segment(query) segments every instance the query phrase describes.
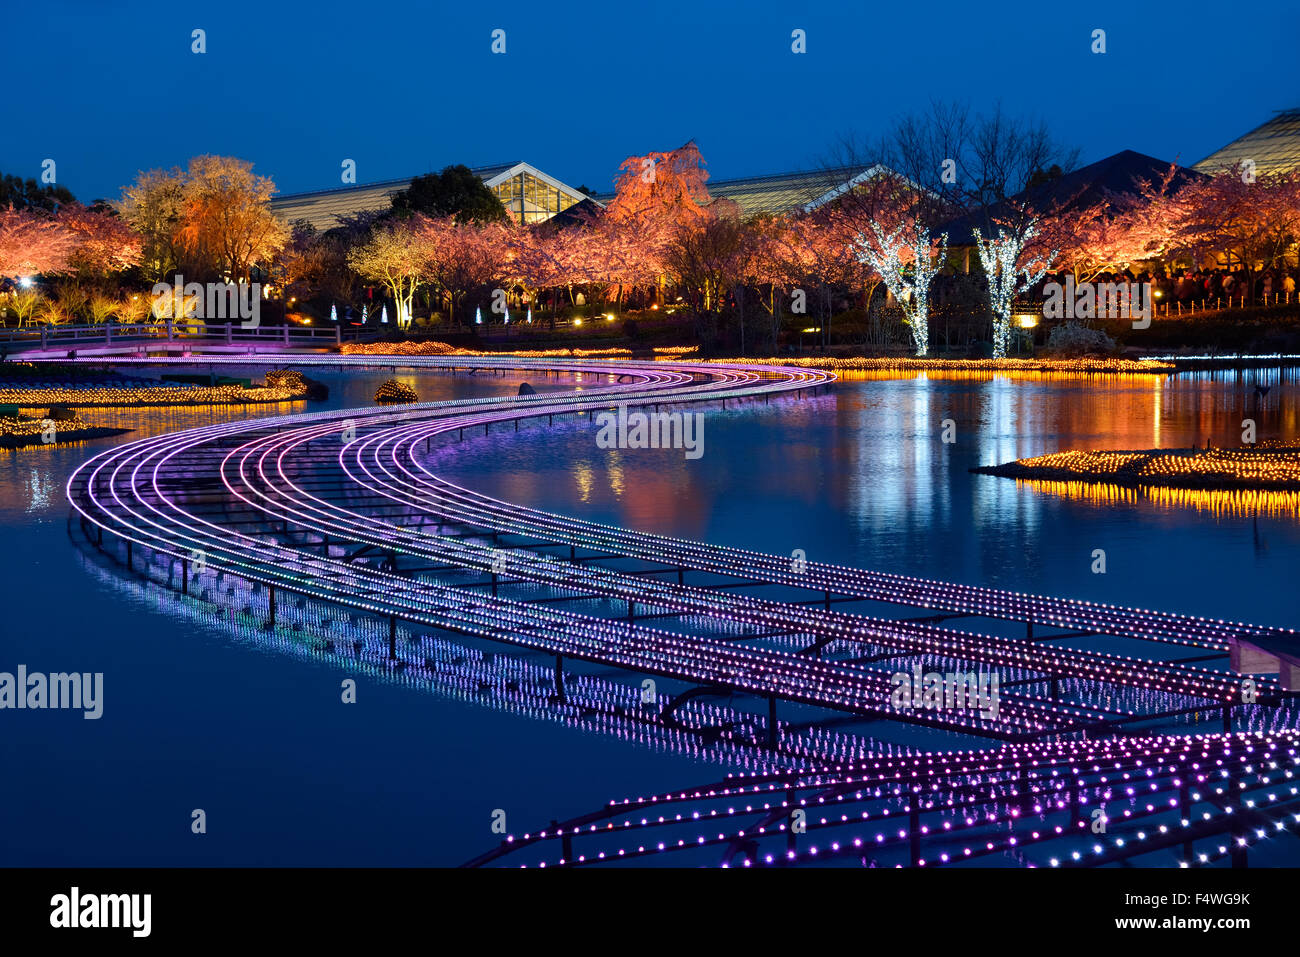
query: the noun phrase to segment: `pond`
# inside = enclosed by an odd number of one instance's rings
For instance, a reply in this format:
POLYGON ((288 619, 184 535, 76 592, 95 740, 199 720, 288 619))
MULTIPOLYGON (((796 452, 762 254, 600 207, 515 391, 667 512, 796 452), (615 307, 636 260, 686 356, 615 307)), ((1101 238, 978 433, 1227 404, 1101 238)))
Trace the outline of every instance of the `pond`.
MULTIPOLYGON (((342 669, 187 611, 164 590, 127 579, 73 543, 62 486, 77 463, 107 445, 0 450, 0 545, 6 558, 0 670, 104 672, 103 717, 93 721, 69 710, 0 712, 0 755, 7 785, 0 793, 0 865, 453 865, 495 846, 491 815, 505 809, 512 832, 582 813, 608 801, 716 779, 736 765, 714 750, 625 737, 596 727, 547 720, 534 709, 486 706, 450 687, 419 689, 360 673, 356 705, 340 704, 342 669), (194 809, 206 812, 207 834, 190 832, 194 809)), ((447 477, 490 495, 591 520, 717 543, 925 577, 1292 627, 1300 621, 1293 560, 1300 545, 1300 512, 1284 499, 1247 503, 1208 496, 1161 496, 1072 488, 1038 488, 968 469, 1064 448, 1135 449, 1237 443, 1245 417, 1256 420, 1260 438, 1297 438, 1297 372, 1262 370, 1172 377, 885 375, 846 379, 825 396, 704 409, 703 455, 690 460, 679 450, 601 449, 588 417, 475 438, 434 454, 447 477), (1093 572, 1098 548, 1106 553, 1106 573, 1093 572)), ((308 406, 86 412, 96 423, 137 430, 107 442, 308 406)), ((522 377, 449 376, 398 370, 424 401, 516 392, 522 377)), ((366 406, 389 370, 307 373, 331 386, 331 398, 310 408, 366 406)), ((599 680, 634 682, 632 677, 596 670, 599 680)), ((867 732, 892 741, 890 729, 872 725, 867 732)), ((539 390, 570 385, 533 381, 539 390)))

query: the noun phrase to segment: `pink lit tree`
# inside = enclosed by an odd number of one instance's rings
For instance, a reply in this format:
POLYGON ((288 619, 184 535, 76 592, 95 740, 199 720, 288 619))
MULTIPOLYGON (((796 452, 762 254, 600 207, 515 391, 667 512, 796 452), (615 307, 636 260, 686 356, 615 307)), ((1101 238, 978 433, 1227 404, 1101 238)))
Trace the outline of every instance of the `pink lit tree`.
POLYGON ((0 277, 20 277, 58 273, 67 269, 79 244, 78 234, 57 219, 43 213, 27 210, 17 210, 11 206, 0 210, 0 277))
POLYGON ((1251 291, 1261 269, 1267 269, 1282 261, 1300 233, 1300 171, 1257 174, 1239 169, 1227 169, 1210 178, 1187 186, 1176 197, 1179 237, 1198 255, 1215 260, 1228 268, 1244 270, 1251 291))
POLYGON ((71 264, 80 272, 100 276, 126 269, 141 263, 144 238, 119 216, 103 210, 73 204, 61 208, 58 220, 76 236, 77 247, 71 258, 71 264))

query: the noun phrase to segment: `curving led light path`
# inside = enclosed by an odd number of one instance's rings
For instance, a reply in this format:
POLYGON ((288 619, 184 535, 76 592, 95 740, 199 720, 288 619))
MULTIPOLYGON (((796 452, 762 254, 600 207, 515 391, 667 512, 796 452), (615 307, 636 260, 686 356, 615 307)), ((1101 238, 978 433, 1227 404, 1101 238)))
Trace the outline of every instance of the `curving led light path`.
POLYGON ((998 750, 874 758, 837 768, 732 774, 722 781, 678 791, 609 802, 603 809, 540 830, 507 837, 498 847, 466 864, 473 867, 519 862, 519 866, 573 867, 623 861, 758 867, 836 863, 888 867, 939 867, 1007 861, 1026 867, 1101 866, 1118 862, 1196 868, 1227 860, 1244 867, 1248 849, 1300 832, 1300 733, 1292 732, 1135 738, 1008 746, 998 750))
MULTIPOLYGON (((225 579, 248 582, 270 625, 277 623, 277 594, 312 598, 388 620, 388 667, 398 672, 429 660, 417 649, 398 648, 398 627, 424 626, 555 656, 557 699, 565 699, 560 667, 565 657, 685 682, 696 689, 662 706, 660 720, 671 726, 694 694, 741 692, 768 700, 768 745, 784 737, 775 717, 778 701, 943 729, 1067 753, 1081 744, 1027 745, 1033 739, 1147 723, 1181 724, 1221 711, 1226 730, 1235 711, 1266 735, 1295 722, 1290 696, 1273 677, 1254 677, 1255 703, 1223 660, 1234 637, 1294 637, 1288 630, 960 585, 812 562, 797 568, 788 558, 615 528, 514 505, 456 485, 437 474, 436 464, 468 430, 511 430, 624 404, 655 410, 806 395, 829 385, 834 377, 818 370, 621 361, 442 357, 278 357, 257 360, 273 365, 404 366, 488 374, 514 370, 574 377, 578 391, 287 416, 209 426, 117 446, 87 461, 71 478, 66 491, 84 531, 104 549, 117 540, 126 560, 180 565, 182 590, 218 588, 225 579), (927 671, 996 673, 1002 680, 997 708, 903 709, 891 703, 892 674, 915 666, 927 671), (1174 662, 1052 645, 1048 641, 1103 634, 1205 652, 1174 662), (955 629, 938 623, 959 616, 1024 622, 1024 639, 955 629), (926 609, 926 615, 895 619, 832 610, 832 604, 866 602, 926 609)), ((722 839, 733 858, 745 841, 722 839)))
POLYGON ((404 628, 402 642, 417 647, 422 658, 403 658, 404 668, 395 669, 387 656, 387 626, 374 620, 343 621, 328 603, 294 602, 295 620, 288 626, 268 630, 256 608, 250 584, 234 577, 194 576, 190 589, 201 579, 208 585, 199 596, 181 594, 162 566, 154 566, 147 577, 126 576, 91 548, 80 553, 83 568, 107 588, 120 592, 127 601, 143 601, 151 611, 230 632, 237 640, 268 651, 344 668, 382 682, 532 720, 558 724, 652 750, 675 753, 744 770, 771 771, 863 759, 870 755, 908 751, 897 744, 817 725, 783 728, 778 746, 768 745, 761 717, 738 706, 696 698, 680 704, 673 723, 662 721, 657 703, 642 701, 642 688, 616 676, 567 674, 563 701, 554 696, 553 671, 545 664, 404 628))
MULTIPOLYGON (((439 493, 451 491, 459 498, 457 517, 473 516, 480 526, 502 533, 527 532, 579 547, 653 555, 685 568, 828 592, 834 595, 922 607, 959 617, 974 616, 1020 621, 1030 624, 1225 650, 1231 638, 1243 635, 1295 635, 1294 629, 1264 628, 1247 624, 950 583, 808 561, 804 570, 796 575, 787 557, 625 530, 511 505, 439 480, 422 465, 413 463, 403 476, 434 495, 412 496, 409 489, 389 490, 417 506, 440 506, 439 493)), ((603 363, 597 360, 568 364, 552 360, 393 357, 391 362, 376 358, 280 356, 256 359, 203 357, 203 364, 254 364, 373 368, 382 366, 453 370, 549 370, 625 377, 634 366, 639 376, 657 374, 678 384, 684 380, 665 375, 666 363, 603 363)), ((519 418, 519 410, 489 411, 462 421, 414 421, 400 414, 392 422, 406 425, 400 432, 389 432, 382 441, 396 444, 391 456, 413 456, 415 444, 432 436, 519 418)), ((792 379, 797 385, 769 383, 758 392, 799 391, 830 381, 834 376, 813 370, 760 366, 744 371, 751 384, 761 376, 792 379)), ((718 382, 692 388, 688 397, 679 392, 653 397, 629 393, 620 400, 631 406, 702 398, 701 389, 717 390, 718 382)), ((673 363, 671 367, 733 383, 739 368, 673 363)), ((357 410, 335 416, 376 415, 374 410, 357 410)), ((598 401, 581 407, 599 411, 611 404, 598 401)), ((194 365, 194 360, 176 359, 171 364, 194 365)), ((149 359, 146 364, 161 364, 169 360, 149 359)), ((755 389, 733 394, 753 396, 755 389)))
MULTIPOLYGON (((814 563, 796 573, 786 559, 581 523, 488 498, 440 479, 417 456, 418 445, 481 425, 606 408, 613 401, 644 405, 737 399, 820 387, 831 377, 815 371, 657 364, 461 359, 455 365, 483 371, 520 366, 624 381, 577 393, 455 402, 388 410, 356 410, 214 426, 122 446, 87 462, 69 481, 69 497, 84 519, 127 540, 185 560, 200 553, 204 564, 298 592, 344 601, 362 609, 541 650, 794 701, 1013 738, 1121 723, 1147 716, 1137 708, 1075 708, 1028 690, 1004 695, 996 720, 967 713, 939 720, 889 707, 890 674, 819 661, 821 649, 849 645, 894 649, 894 658, 923 655, 1040 675, 1040 682, 1090 681, 1187 698, 1185 712, 1233 702, 1241 694, 1237 676, 1189 664, 1171 664, 937 627, 924 621, 895 621, 829 611, 831 594, 993 617, 1023 615, 1035 622, 1224 651, 1232 634, 1276 633, 1273 629, 888 576, 814 563), (660 616, 700 616, 803 640, 793 651, 747 648, 505 598, 483 596, 378 567, 330 558, 331 542, 387 551, 394 566, 398 554, 491 574, 494 594, 500 581, 525 581, 570 593, 616 599, 660 616), (284 540, 204 519, 172 492, 213 480, 216 471, 228 501, 254 509, 264 523, 279 519, 284 540), (686 570, 825 592, 823 608, 684 584, 686 570), (424 522, 431 518, 501 534, 531 535, 569 548, 571 560, 516 548, 491 547, 429 532, 424 522), (578 547, 676 569, 677 583, 578 562, 578 547), (319 535, 315 549, 289 540, 319 535), (381 514, 398 505, 398 517, 381 514)), ((1260 677, 1256 686, 1267 701, 1277 695, 1277 681, 1260 677)))

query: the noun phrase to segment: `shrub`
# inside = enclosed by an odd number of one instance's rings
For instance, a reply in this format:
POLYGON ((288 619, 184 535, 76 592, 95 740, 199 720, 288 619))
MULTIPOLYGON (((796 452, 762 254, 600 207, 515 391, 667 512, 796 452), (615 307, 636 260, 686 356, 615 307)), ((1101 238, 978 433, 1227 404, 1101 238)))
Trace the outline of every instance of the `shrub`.
POLYGON ((1116 342, 1100 329, 1095 329, 1078 322, 1071 321, 1054 327, 1049 333, 1047 348, 1051 351, 1064 355, 1083 355, 1091 353, 1107 353, 1115 350, 1116 342))
POLYGON ((114 313, 122 323, 143 322, 150 314, 152 306, 152 301, 144 295, 128 295, 116 304, 114 313))
POLYGON ((90 318, 96 324, 102 324, 115 315, 119 307, 118 301, 100 293, 95 293, 90 296, 87 307, 90 318))
POLYGON ((418 398, 414 389, 409 386, 394 379, 389 379, 380 386, 375 395, 375 401, 379 403, 406 403, 417 402, 418 398))
POLYGON ((25 325, 37 312, 43 298, 40 292, 35 289, 30 288, 16 290, 12 295, 8 306, 15 312, 19 320, 19 325, 25 325))
POLYGON ((53 299, 42 299, 36 309, 35 318, 40 322, 52 325, 62 324, 68 322, 71 314, 61 301, 53 299))

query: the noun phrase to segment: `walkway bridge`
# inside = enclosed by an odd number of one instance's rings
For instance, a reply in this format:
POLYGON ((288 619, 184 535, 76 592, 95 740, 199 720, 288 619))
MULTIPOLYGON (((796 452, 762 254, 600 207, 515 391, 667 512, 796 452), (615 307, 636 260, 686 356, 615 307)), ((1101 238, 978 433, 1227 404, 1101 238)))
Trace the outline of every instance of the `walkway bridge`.
POLYGON ((88 325, 50 325, 20 328, 0 328, 0 352, 11 358, 32 359, 64 359, 69 357, 98 356, 188 355, 192 353, 236 355, 265 352, 279 353, 292 348, 325 351, 346 342, 373 340, 379 334, 373 329, 345 328, 336 323, 327 328, 289 325, 246 328, 240 322, 208 323, 200 321, 178 322, 152 320, 138 323, 108 323, 88 325))
MULTIPOLYGON (((685 687, 657 700, 661 722, 674 727, 676 706, 704 695, 744 696, 767 706, 755 719, 773 749, 798 729, 824 721, 894 722, 1024 750, 1051 746, 1057 756, 1121 735, 1152 736, 1212 721, 1213 740, 1226 743, 1235 721, 1271 732, 1296 725, 1296 694, 1272 676, 1245 679, 1230 667, 1234 642, 1294 648, 1294 630, 977 587, 813 562, 600 525, 496 500, 438 474, 447 456, 479 434, 507 445, 517 431, 625 405, 655 411, 747 403, 811 401, 833 386, 833 375, 804 369, 622 361, 420 357, 260 356, 274 365, 407 366, 477 374, 582 377, 583 390, 407 406, 312 413, 215 425, 119 445, 90 459, 72 476, 67 489, 78 533, 137 575, 165 576, 177 591, 204 600, 237 580, 246 584, 267 629, 291 627, 321 606, 386 623, 387 641, 353 641, 356 659, 418 680, 430 664, 420 636, 432 629, 554 660, 553 701, 566 700, 566 659, 685 687), (897 704, 893 677, 919 666, 927 672, 996 674, 1001 681, 995 709, 958 706, 929 710, 897 704), (1148 655, 1121 654, 1107 646, 1137 643, 1148 655)), ((739 844, 728 852, 754 860, 739 844)))

